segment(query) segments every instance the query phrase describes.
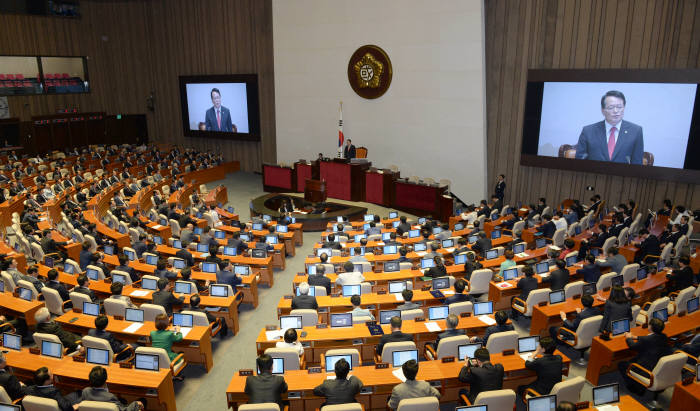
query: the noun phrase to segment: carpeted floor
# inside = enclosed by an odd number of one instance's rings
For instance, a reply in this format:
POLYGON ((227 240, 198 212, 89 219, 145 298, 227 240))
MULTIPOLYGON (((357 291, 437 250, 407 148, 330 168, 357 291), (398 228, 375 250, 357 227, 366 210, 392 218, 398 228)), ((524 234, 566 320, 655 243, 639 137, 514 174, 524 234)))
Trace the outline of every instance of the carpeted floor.
MULTIPOLYGON (((240 313, 240 331, 238 335, 221 339, 217 337, 213 340, 214 366, 208 375, 201 366, 191 365, 184 371, 185 378, 184 382, 175 382, 177 408, 181 410, 226 410, 225 392, 232 376, 241 368, 254 368, 256 355, 255 341, 262 326, 269 324, 278 324, 276 306, 283 295, 291 293, 292 278, 298 272, 304 272, 304 258, 312 253, 313 244, 320 239, 319 233, 304 233, 304 246, 296 248, 296 257, 287 258, 285 271, 275 271, 275 284, 273 288, 259 287, 259 305, 254 311, 250 305, 242 305, 240 313)), ((231 174, 224 180, 208 184, 209 189, 221 184, 227 187, 229 199, 228 205, 232 205, 243 221, 250 221, 249 203, 252 199, 264 194, 260 174, 238 172, 231 174)), ((388 215, 389 209, 372 204, 361 203, 371 214, 388 215)), ((515 323, 516 329, 522 337, 529 335, 529 320, 522 320, 515 323)), ((601 384, 617 382, 621 380, 619 373, 613 372, 602 375, 601 384)), ((578 376, 585 376, 585 368, 572 363, 569 377, 578 376)), ((660 406, 667 410, 672 390, 668 390, 659 397, 660 406)), ((591 400, 591 385, 586 383, 581 393, 581 401, 591 400)), ((572 350, 564 350, 565 353, 575 360, 579 355, 572 350)), ((442 404, 441 410, 453 410, 456 404, 442 404)), ((647 394, 644 399, 650 402, 652 394, 647 394)), ((517 409, 526 409, 521 402, 517 409)), ((627 394, 626 390, 622 387, 621 394, 627 394)), ((343 203, 351 203, 338 200, 332 201, 343 203)))

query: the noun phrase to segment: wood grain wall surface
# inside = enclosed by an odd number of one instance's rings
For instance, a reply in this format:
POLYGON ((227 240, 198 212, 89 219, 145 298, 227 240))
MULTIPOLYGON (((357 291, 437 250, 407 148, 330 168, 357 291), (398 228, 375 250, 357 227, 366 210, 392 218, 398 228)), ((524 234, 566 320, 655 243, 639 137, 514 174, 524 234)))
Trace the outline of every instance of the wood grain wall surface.
POLYGON ((27 96, 9 97, 11 115, 26 120, 35 115, 55 114, 58 108, 77 107, 82 111, 103 111, 110 114, 147 113, 150 139, 222 152, 227 160, 240 160, 242 170, 260 171, 263 161, 276 162, 271 0, 107 0, 81 2, 82 19, 73 19, 12 15, 0 15, 0 54, 17 55, 89 55, 88 68, 92 91, 86 94, 74 95, 27 96), (182 127, 178 75, 225 74, 230 73, 258 73, 262 141, 252 142, 184 137, 182 127), (153 91, 155 98, 155 111, 147 110, 146 100, 153 91))
POLYGON ((525 96, 528 69, 583 69, 622 68, 627 69, 700 68, 700 4, 695 0, 485 0, 487 117, 488 187, 492 190, 497 175, 502 173, 507 175, 506 201, 534 202, 543 195, 551 205, 565 198, 589 199, 592 194, 584 189, 590 184, 611 205, 634 198, 643 210, 660 208, 663 198, 669 198, 676 204, 700 208, 700 182, 692 184, 523 166, 519 164, 525 96))

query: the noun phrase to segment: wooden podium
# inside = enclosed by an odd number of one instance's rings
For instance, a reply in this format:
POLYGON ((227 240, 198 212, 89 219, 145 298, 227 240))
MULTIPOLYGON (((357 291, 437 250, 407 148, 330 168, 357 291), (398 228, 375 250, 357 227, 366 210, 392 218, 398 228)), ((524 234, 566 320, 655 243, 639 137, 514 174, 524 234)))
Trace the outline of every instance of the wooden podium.
POLYGON ((304 199, 307 201, 314 203, 325 202, 327 197, 326 184, 325 180, 320 180, 308 179, 305 180, 304 199))

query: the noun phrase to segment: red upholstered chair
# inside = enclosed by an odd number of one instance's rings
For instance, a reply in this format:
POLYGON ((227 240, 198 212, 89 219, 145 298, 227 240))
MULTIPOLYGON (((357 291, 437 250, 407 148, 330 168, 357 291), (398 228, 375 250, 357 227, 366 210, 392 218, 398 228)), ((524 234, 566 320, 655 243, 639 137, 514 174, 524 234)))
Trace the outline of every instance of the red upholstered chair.
POLYGON ((52 79, 54 78, 53 74, 48 73, 44 75, 45 79, 47 80, 52 79))
POLYGON ((70 78, 69 74, 67 73, 62 73, 62 77, 63 79, 67 79, 70 78))
POLYGON ((15 79, 14 74, 7 74, 6 78, 8 79, 6 80, 13 80, 15 79))
POLYGON ((15 74, 15 79, 18 80, 24 80, 24 78, 23 74, 15 74))
POLYGON ((6 78, 5 74, 0 74, 0 81, 5 80, 6 78))

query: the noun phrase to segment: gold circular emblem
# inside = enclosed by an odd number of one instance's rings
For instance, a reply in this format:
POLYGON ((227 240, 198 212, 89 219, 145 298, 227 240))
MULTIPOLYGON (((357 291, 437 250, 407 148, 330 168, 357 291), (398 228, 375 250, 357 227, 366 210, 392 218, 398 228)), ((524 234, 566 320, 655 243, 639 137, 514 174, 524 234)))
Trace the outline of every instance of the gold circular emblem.
POLYGON ((359 96, 369 99, 374 99, 383 95, 389 88, 392 78, 392 67, 391 62, 388 56, 380 47, 373 45, 364 45, 356 50, 351 57, 348 66, 348 79, 352 88, 359 96))

